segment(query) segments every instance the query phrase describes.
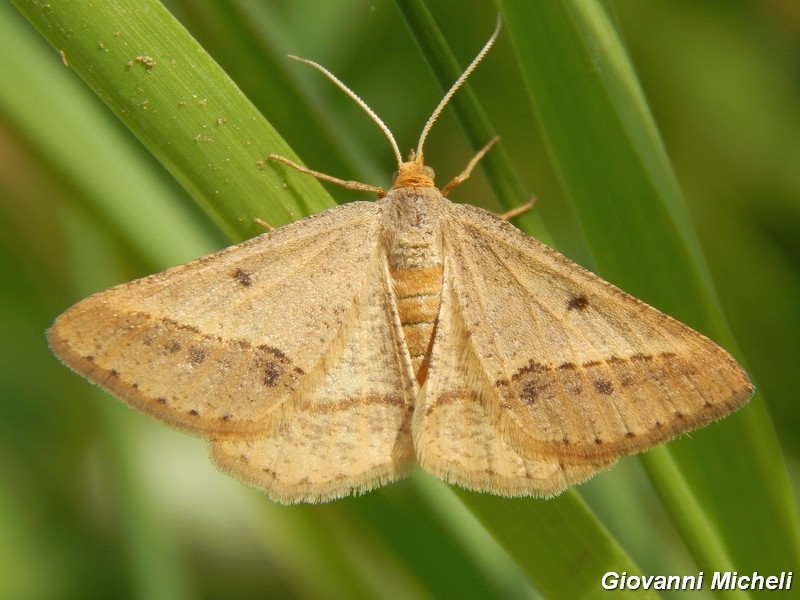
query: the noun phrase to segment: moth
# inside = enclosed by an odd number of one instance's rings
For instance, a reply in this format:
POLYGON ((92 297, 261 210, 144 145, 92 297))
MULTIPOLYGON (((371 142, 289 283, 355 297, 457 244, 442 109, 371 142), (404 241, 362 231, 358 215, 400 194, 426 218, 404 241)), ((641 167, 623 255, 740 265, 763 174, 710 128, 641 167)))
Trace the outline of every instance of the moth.
POLYGON ((378 201, 344 204, 181 266, 98 293, 66 310, 47 333, 51 349, 66 365, 136 409, 183 431, 206 438, 217 467, 283 503, 320 502, 370 490, 401 478, 417 468, 465 488, 507 496, 550 497, 614 464, 620 456, 638 453, 735 411, 749 399, 753 386, 733 358, 707 338, 590 273, 488 211, 451 202, 444 196, 467 175, 491 142, 463 173, 439 191, 421 150, 432 122, 496 39, 497 31, 440 103, 423 130, 416 150, 404 162, 389 130, 361 100, 323 68, 315 64, 372 115, 391 142, 400 169, 390 191, 319 175, 278 156, 271 157, 331 181, 379 193, 378 201))

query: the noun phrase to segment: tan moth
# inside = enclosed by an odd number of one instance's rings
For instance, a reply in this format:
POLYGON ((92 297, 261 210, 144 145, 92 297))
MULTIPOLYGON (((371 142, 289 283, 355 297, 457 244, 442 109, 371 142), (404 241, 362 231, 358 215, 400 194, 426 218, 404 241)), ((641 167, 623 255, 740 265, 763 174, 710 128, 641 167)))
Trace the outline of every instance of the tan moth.
POLYGON ((391 141, 400 171, 391 190, 321 178, 378 192, 379 200, 341 205, 187 264, 98 293, 66 310, 47 333, 52 350, 66 365, 140 411, 209 441, 211 454, 218 467, 283 503, 320 502, 372 489, 407 475, 417 466, 449 483, 506 496, 552 496, 610 466, 621 456, 639 452, 735 411, 749 399, 753 388, 738 363, 709 339, 614 287, 485 210, 448 201, 445 195, 467 175, 491 142, 461 175, 439 191, 423 161, 422 146, 433 121, 496 39, 497 31, 434 111, 408 161, 403 161, 392 134, 367 106, 323 68, 312 62, 365 108, 391 141))

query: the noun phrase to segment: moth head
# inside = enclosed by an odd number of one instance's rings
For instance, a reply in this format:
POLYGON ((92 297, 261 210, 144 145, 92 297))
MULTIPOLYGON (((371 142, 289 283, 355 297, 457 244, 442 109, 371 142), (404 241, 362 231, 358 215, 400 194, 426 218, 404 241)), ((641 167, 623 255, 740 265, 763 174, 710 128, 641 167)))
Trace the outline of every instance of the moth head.
POLYGON ((409 156, 408 160, 399 164, 398 169, 393 179, 393 188, 418 187, 434 187, 434 179, 435 175, 433 169, 423 164, 422 155, 412 151, 409 156))

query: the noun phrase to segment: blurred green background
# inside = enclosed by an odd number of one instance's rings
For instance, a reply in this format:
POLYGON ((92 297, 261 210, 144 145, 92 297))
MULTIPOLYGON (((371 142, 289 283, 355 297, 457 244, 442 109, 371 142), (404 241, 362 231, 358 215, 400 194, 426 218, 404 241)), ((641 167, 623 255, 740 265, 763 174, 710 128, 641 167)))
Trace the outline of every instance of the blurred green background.
MULTIPOLYGON (((13 6, 0 6, 0 317, 4 331, 0 365, 0 598, 537 598, 544 588, 535 572, 535 552, 559 553, 548 546, 531 551, 528 560, 480 519, 464 496, 418 472, 411 479, 361 497, 321 506, 276 507, 262 495, 218 474, 207 459, 202 441, 188 438, 127 409, 72 374, 51 356, 43 338, 52 318, 88 293, 198 257, 230 242, 187 192, 115 117, 13 6)), ((795 492, 800 481, 800 4, 792 0, 684 1, 620 0, 604 4, 615 19, 666 146, 728 321, 771 415, 795 492)), ((310 1, 231 2, 225 9, 212 2, 168 2, 165 4, 311 168, 373 184, 388 185, 394 167, 390 150, 374 125, 320 76, 284 58, 289 52, 323 62, 373 107, 391 128, 404 151, 413 146, 425 120, 442 95, 394 2, 310 1)), ((526 190, 535 194, 540 216, 561 252, 592 267, 595 250, 586 241, 553 164, 506 31, 470 81, 526 190)), ((645 573, 696 574, 698 561, 650 485, 637 459, 628 459, 578 489, 610 536, 645 573)), ((427 2, 460 64, 466 65, 491 32, 499 8, 491 3, 427 2)), ((425 150, 442 183, 465 165, 473 151, 448 111, 433 130, 425 150)), ((499 211, 501 204, 479 172, 452 198, 499 211)), ((495 515, 545 511, 543 500, 498 500, 495 515)), ((277 224, 292 217, 276 208, 264 188, 264 211, 248 217, 234 234, 244 235, 255 215, 277 224)), ((739 493, 751 484, 746 477, 726 492, 734 509, 739 493)), ((525 544, 537 546, 537 535, 523 527, 516 528, 525 544)), ((330 189, 337 201, 353 199, 353 192, 330 189)), ((563 597, 577 597, 566 580, 563 597)), ((789 522, 797 500, 789 499, 789 522)))

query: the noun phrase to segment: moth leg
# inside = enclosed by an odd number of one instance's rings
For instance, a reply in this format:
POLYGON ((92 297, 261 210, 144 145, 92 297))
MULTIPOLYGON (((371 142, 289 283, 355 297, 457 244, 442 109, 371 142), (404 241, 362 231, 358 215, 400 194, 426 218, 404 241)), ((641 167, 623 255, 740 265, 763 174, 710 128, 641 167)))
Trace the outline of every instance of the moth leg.
POLYGON ((296 163, 285 157, 271 153, 268 158, 274 160, 281 162, 289 166, 302 173, 310 175, 318 179, 344 187, 348 189, 371 192, 376 194, 380 199, 386 195, 384 188, 354 181, 340 179, 320 172, 309 169, 296 163))
POLYGON ((473 157, 462 172, 455 177, 440 190, 442 195, 446 197, 449 193, 451 191, 469 177, 472 171, 477 164, 499 140, 500 136, 495 136, 473 157))
POLYGON ((267 231, 271 231, 275 229, 275 227, 274 227, 266 221, 261 219, 257 217, 253 219, 255 223, 263 228, 267 231))
POLYGON ((525 203, 521 205, 503 213, 497 215, 500 219, 504 221, 508 221, 532 209, 536 201, 536 197, 531 195, 531 198, 525 203))

